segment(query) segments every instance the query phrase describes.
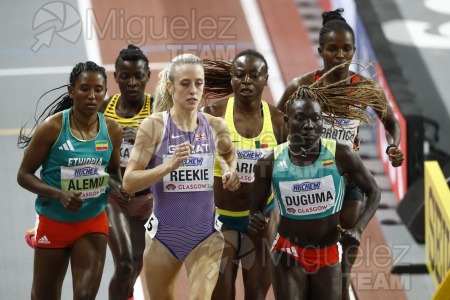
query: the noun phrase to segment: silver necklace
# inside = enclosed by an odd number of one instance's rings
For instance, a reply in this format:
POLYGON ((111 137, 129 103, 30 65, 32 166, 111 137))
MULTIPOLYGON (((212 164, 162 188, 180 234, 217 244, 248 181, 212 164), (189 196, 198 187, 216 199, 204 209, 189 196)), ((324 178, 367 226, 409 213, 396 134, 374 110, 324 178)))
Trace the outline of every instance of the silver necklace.
POLYGON ((311 147, 307 149, 303 147, 300 147, 300 151, 296 152, 292 151, 289 145, 289 151, 292 155, 296 156, 300 155, 301 157, 305 157, 307 156, 309 151, 313 149, 316 145, 315 142, 311 147))

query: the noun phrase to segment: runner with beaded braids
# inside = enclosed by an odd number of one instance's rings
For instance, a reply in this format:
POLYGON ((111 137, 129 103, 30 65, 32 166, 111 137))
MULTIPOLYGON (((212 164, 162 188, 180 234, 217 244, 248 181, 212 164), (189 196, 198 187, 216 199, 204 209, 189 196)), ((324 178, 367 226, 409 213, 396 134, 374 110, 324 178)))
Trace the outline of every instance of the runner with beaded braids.
MULTIPOLYGON (((277 107, 283 110, 286 102, 299 86, 312 84, 331 69, 336 66, 351 61, 355 52, 355 38, 353 30, 342 16, 343 9, 323 13, 323 26, 319 35, 319 46, 318 51, 323 60, 324 68, 293 79, 287 87, 277 107)), ((386 138, 389 145, 386 152, 393 167, 397 167, 402 165, 404 158, 402 151, 398 147, 400 140, 400 130, 398 122, 389 106, 386 117, 382 117, 380 111, 373 107, 377 115, 384 126, 386 133, 386 138)), ((332 126, 329 122, 324 121, 323 132, 323 137, 335 139, 345 143, 357 150, 359 146, 357 134, 360 122, 356 120, 346 119, 337 114, 339 125, 332 126)), ((346 192, 340 218, 342 227, 347 228, 353 228, 363 206, 364 195, 353 183, 349 182, 346 187, 346 192)), ((337 83, 349 83, 364 80, 363 77, 349 70, 349 64, 345 64, 322 78, 315 84, 325 86, 337 83)), ((358 251, 357 247, 343 244, 343 252, 342 270, 343 274, 343 299, 345 300, 349 298, 348 290, 350 283, 350 272, 358 251)), ((386 101, 384 96, 380 101, 386 101)))
MULTIPOLYGON (((152 212, 152 197, 148 188, 138 192, 132 198, 125 197, 121 194, 110 193, 107 213, 111 226, 108 240, 115 266, 115 270, 109 285, 109 299, 133 299, 133 288, 143 266, 143 254, 145 247, 145 223, 152 212)), ((121 50, 115 64, 114 78, 119 87, 120 92, 104 102, 100 110, 108 117, 118 122, 123 127, 123 136, 121 150, 121 171, 123 176, 130 154, 136 138, 137 129, 140 123, 151 114, 152 98, 150 94, 145 93, 146 86, 150 78, 149 60, 140 49, 132 44, 125 49, 121 50)))
POLYGON ((284 114, 275 107, 262 100, 262 94, 268 79, 268 67, 265 58, 259 52, 252 50, 246 50, 237 54, 231 63, 224 61, 205 61, 205 78, 208 90, 209 85, 214 90, 206 96, 212 98, 235 95, 227 99, 218 101, 204 109, 205 112, 225 119, 238 154, 237 169, 242 185, 239 190, 232 192, 223 190, 220 186, 222 171, 217 160, 215 168, 215 198, 216 210, 219 215, 218 220, 222 222, 222 230, 224 234, 226 245, 223 252, 221 271, 212 299, 235 299, 236 290, 235 286, 238 269, 241 263, 245 293, 245 299, 265 299, 271 284, 270 263, 270 249, 276 233, 276 213, 273 195, 266 199, 267 203, 265 213, 271 220, 270 224, 258 235, 247 231, 251 201, 251 194, 254 177, 253 167, 258 157, 279 144, 285 141, 287 131, 284 125, 284 114))
POLYGON ((99 288, 105 261, 109 224, 105 209, 108 202, 108 188, 118 194, 121 182, 120 165, 120 148, 122 137, 122 130, 118 123, 103 116, 98 110, 104 100, 106 93, 106 76, 105 69, 89 61, 75 65, 70 75, 69 84, 61 87, 67 87, 68 93, 61 96, 48 106, 37 120, 32 132, 26 135, 22 128, 18 143, 19 147, 26 149, 17 177, 18 183, 27 190, 37 194, 35 205, 37 213, 37 219, 33 279, 31 299, 60 299, 63 282, 70 262, 72 271, 73 299, 95 299, 99 288), (41 167, 41 179, 34 174, 41 167), (48 115, 42 120, 47 111, 48 115))
MULTIPOLYGON (((362 103, 358 99, 372 103, 378 101, 382 95, 362 81, 358 86, 317 88, 302 86, 290 97, 286 104, 286 122, 289 132, 289 141, 278 146, 259 159, 255 167, 255 177, 249 229, 259 232, 264 229, 268 221, 263 212, 266 205, 264 199, 273 191, 279 205, 281 218, 278 227, 278 234, 273 247, 273 288, 276 299, 302 299, 340 300, 342 291, 342 278, 337 244, 338 240, 351 244, 359 244, 361 233, 375 213, 380 200, 381 193, 371 173, 367 170, 358 154, 345 144, 321 137, 324 117, 321 109, 335 113, 339 111, 341 116, 368 122, 368 117, 363 110, 348 108, 352 105, 360 107, 362 103), (345 191, 345 174, 367 195, 367 202, 352 229, 342 229, 339 218, 345 191), (350 97, 342 98, 353 89, 357 91, 350 97)), ((334 123, 339 120, 330 116, 327 121, 334 123)), ((382 106, 378 108, 383 114, 386 108, 382 106)))

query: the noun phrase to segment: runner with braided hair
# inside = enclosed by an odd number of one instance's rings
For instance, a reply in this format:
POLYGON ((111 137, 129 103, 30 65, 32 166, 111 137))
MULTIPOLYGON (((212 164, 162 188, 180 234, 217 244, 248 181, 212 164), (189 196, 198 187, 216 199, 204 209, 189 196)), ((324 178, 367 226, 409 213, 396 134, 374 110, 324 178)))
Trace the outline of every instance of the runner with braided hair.
POLYGON ((67 88, 68 92, 59 97, 45 109, 36 122, 31 133, 27 134, 22 127, 18 143, 19 147, 27 148, 18 172, 17 179, 20 186, 38 195, 35 204, 37 213, 33 279, 31 299, 60 299, 62 287, 69 263, 71 264, 74 299, 94 299, 99 289, 105 261, 109 224, 105 209, 108 202, 108 190, 118 193, 121 184, 120 163, 120 146, 122 138, 122 131, 118 123, 105 117, 98 111, 104 100, 107 90, 105 69, 92 62, 76 64, 70 75, 69 83, 59 88, 67 88), (42 166, 40 179, 34 173, 42 166))
MULTIPOLYGON (((322 86, 356 84, 367 79, 362 76, 349 70, 350 64, 356 51, 355 44, 355 35, 353 30, 342 15, 343 8, 322 13, 323 25, 319 34, 319 46, 318 51, 323 61, 323 68, 295 78, 289 83, 277 106, 283 111, 288 98, 296 91, 299 86, 313 84, 318 87, 322 86), (335 68, 338 64, 342 67, 335 68)), ((395 117, 391 108, 387 103, 384 93, 379 101, 365 107, 371 107, 384 126, 388 145, 386 152, 393 167, 398 167, 402 165, 405 156, 399 148, 400 140, 400 129, 398 121, 395 117), (380 110, 380 105, 387 105, 387 112, 380 110)), ((352 147, 357 151, 359 147, 358 133, 360 121, 350 116, 343 116, 337 107, 334 113, 339 126, 335 126, 325 119, 323 126, 323 137, 338 140, 352 147)), ((350 180, 347 184, 343 207, 341 213, 341 225, 346 228, 352 228, 357 220, 364 203, 364 195, 350 180)), ((350 276, 351 268, 356 259, 358 247, 342 244, 343 250, 342 264, 343 280, 343 300, 349 299, 348 289, 350 284, 350 276)), ((381 89, 376 85, 373 81, 373 89, 381 89)), ((348 92, 358 92, 357 84, 354 90, 348 92)), ((330 113, 327 108, 323 107, 325 113, 330 113)), ((344 93, 341 98, 347 97, 344 93)))
MULTIPOLYGON (((371 174, 365 167, 359 155, 349 147, 339 142, 322 137, 323 119, 322 106, 332 112, 339 111, 345 116, 351 116, 360 121, 367 121, 367 115, 353 111, 349 104, 357 110, 361 103, 357 94, 342 99, 341 104, 329 95, 347 94, 355 88, 349 85, 346 89, 333 87, 319 88, 300 86, 289 98, 286 103, 286 122, 289 132, 288 142, 279 145, 259 159, 255 167, 255 178, 249 229, 259 232, 265 228, 270 221, 263 213, 265 205, 263 199, 270 195, 272 185, 280 210, 280 221, 278 227, 278 234, 273 247, 273 286, 276 299, 313 299, 336 300, 341 299, 342 289, 342 279, 337 242, 355 245, 359 245, 362 232, 375 213, 381 196, 380 190, 371 174), (340 224, 340 212, 344 201, 345 185, 345 175, 367 195, 367 203, 358 218, 354 227, 345 230, 340 224), (343 104, 348 109, 341 111, 343 104)), ((370 86, 368 82, 357 87, 365 91, 371 101, 376 99, 381 95, 375 90, 365 87, 370 86)), ((381 107, 383 112, 387 109, 381 107)), ((329 120, 333 123, 333 117, 329 120)))

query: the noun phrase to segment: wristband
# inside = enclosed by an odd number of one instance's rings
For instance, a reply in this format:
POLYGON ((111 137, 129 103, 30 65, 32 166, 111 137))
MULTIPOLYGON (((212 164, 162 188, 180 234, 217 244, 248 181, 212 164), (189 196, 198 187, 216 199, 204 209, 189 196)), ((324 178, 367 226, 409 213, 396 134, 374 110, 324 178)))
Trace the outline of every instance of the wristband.
POLYGON ((386 149, 386 154, 389 155, 388 151, 392 148, 398 148, 397 145, 393 144, 389 144, 386 149))

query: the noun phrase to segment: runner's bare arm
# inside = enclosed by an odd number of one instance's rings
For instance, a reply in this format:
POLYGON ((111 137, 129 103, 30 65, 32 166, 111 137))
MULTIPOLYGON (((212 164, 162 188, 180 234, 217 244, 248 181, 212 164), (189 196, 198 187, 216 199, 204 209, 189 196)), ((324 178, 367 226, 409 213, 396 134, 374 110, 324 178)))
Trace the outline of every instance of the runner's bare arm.
POLYGON ((236 185, 239 185, 239 179, 235 171, 237 163, 237 155, 236 150, 232 143, 229 131, 224 119, 206 114, 204 114, 213 130, 215 136, 215 140, 217 152, 219 156, 219 160, 224 171, 223 177, 222 177, 224 186, 223 187, 228 189, 235 190, 236 185))
POLYGON ((164 125, 162 113, 155 113, 144 120, 138 130, 135 144, 131 153, 123 178, 123 189, 128 193, 132 194, 145 189, 152 185, 167 174, 179 167, 182 161, 188 158, 192 147, 188 143, 184 143, 176 147, 172 159, 152 169, 146 169, 148 164, 155 154, 156 148, 161 139, 164 125))

